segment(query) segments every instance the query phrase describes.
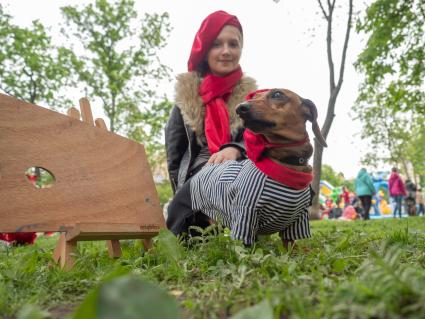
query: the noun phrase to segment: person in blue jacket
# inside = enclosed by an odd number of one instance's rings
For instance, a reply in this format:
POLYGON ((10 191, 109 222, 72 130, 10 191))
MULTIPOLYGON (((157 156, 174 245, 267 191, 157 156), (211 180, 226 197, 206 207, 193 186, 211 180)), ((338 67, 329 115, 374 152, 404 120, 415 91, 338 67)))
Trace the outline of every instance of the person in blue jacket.
POLYGON ((357 195, 360 199, 364 212, 364 216, 363 216, 365 220, 369 219, 369 213, 371 206, 372 196, 377 192, 373 184, 372 180, 370 176, 365 168, 361 168, 356 178, 355 183, 355 190, 357 195))

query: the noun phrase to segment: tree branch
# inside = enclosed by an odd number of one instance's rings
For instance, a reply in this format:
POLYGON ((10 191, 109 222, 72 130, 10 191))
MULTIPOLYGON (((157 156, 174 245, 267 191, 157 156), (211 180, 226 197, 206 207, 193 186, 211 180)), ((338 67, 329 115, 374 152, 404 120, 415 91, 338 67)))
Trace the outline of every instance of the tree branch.
POLYGON ((345 37, 343 49, 342 56, 341 60, 339 77, 337 86, 336 90, 336 94, 338 94, 340 89, 341 88, 344 74, 346 57, 350 33, 352 25, 352 18, 353 4, 353 0, 349 0, 349 14, 347 22, 346 32, 345 37))
POLYGON ((325 17, 326 21, 328 19, 328 15, 327 15, 326 11, 325 11, 323 6, 321 0, 317 0, 318 3, 320 7, 324 17, 325 17))
POLYGON ((28 76, 30 79, 30 85, 29 90, 30 94, 29 101, 31 103, 35 103, 36 95, 36 84, 33 78, 33 74, 32 72, 28 72, 25 67, 22 70, 24 74, 28 76))
POLYGON ((332 28, 333 8, 329 2, 328 0, 329 10, 329 14, 327 20, 327 36, 326 40, 327 44, 327 52, 328 62, 330 74, 329 78, 330 84, 330 93, 332 96, 335 88, 335 78, 334 65, 332 55, 332 28))

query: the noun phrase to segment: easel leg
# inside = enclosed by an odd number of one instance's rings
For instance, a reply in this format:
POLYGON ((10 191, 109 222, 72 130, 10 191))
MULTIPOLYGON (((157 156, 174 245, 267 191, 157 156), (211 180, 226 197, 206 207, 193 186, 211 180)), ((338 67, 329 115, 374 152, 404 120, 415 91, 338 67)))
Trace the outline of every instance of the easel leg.
POLYGON ((122 253, 119 240, 107 240, 106 243, 108 250, 110 258, 117 258, 121 257, 122 253))
POLYGON ((143 239, 142 240, 142 244, 145 250, 147 251, 152 248, 153 244, 152 239, 151 237, 143 239))
POLYGON ((61 254, 62 249, 63 249, 62 247, 65 243, 66 239, 65 238, 65 233, 60 233, 60 236, 56 245, 53 255, 53 259, 57 264, 60 260, 61 254))
POLYGON ((77 246, 77 242, 75 241, 65 241, 65 243, 62 247, 60 259, 60 262, 61 268, 65 268, 66 270, 70 270, 74 265, 75 263, 74 258, 72 255, 75 251, 77 246))

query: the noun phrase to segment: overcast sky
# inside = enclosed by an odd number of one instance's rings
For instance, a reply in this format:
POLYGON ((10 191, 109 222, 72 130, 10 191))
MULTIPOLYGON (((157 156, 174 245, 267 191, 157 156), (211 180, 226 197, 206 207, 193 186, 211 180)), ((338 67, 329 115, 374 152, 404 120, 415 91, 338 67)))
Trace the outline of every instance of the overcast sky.
MULTIPOLYGON (((215 10, 224 10, 239 17, 244 30, 244 46, 241 61, 242 71, 256 79, 260 88, 280 87, 289 89, 315 102, 318 108, 320 126, 323 122, 326 114, 329 92, 329 80, 326 50, 326 27, 316 0, 281 0, 277 2, 267 0, 136 0, 136 5, 139 12, 160 13, 167 11, 170 15, 170 22, 173 29, 169 38, 167 47, 160 54, 162 62, 173 69, 173 76, 186 71, 187 61, 194 36, 204 17, 215 10)), ((346 178, 355 177, 360 167, 359 159, 365 152, 365 143, 359 138, 360 124, 352 119, 351 109, 356 98, 360 77, 354 70, 353 64, 364 45, 364 40, 352 30, 350 39, 343 85, 338 98, 335 112, 336 116, 327 139, 329 147, 324 151, 323 163, 331 165, 336 171, 344 173, 346 178)), ((16 24, 29 25, 33 19, 38 19, 46 26, 51 26, 50 35, 58 32, 58 24, 61 20, 60 6, 90 3, 82 0, 39 0, 35 1, 21 0, 0 0, 7 12, 13 16, 16 24)), ((342 19, 337 19, 334 34, 334 53, 335 65, 339 67, 340 51, 344 34, 346 8, 344 7, 336 11, 342 19)), ((173 98, 173 83, 165 83, 158 90, 165 92, 171 101, 173 98)), ((102 117, 101 106, 92 104, 96 116, 102 117)), ((364 1, 357 1, 357 10, 365 8, 364 1)))

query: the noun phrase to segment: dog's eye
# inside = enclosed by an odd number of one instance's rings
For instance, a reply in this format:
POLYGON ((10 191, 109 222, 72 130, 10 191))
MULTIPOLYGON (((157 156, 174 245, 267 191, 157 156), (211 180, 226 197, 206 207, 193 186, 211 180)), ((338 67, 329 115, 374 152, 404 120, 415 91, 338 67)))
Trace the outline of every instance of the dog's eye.
POLYGON ((282 92, 278 91, 274 91, 270 96, 271 98, 276 99, 281 99, 285 97, 285 96, 282 92))

